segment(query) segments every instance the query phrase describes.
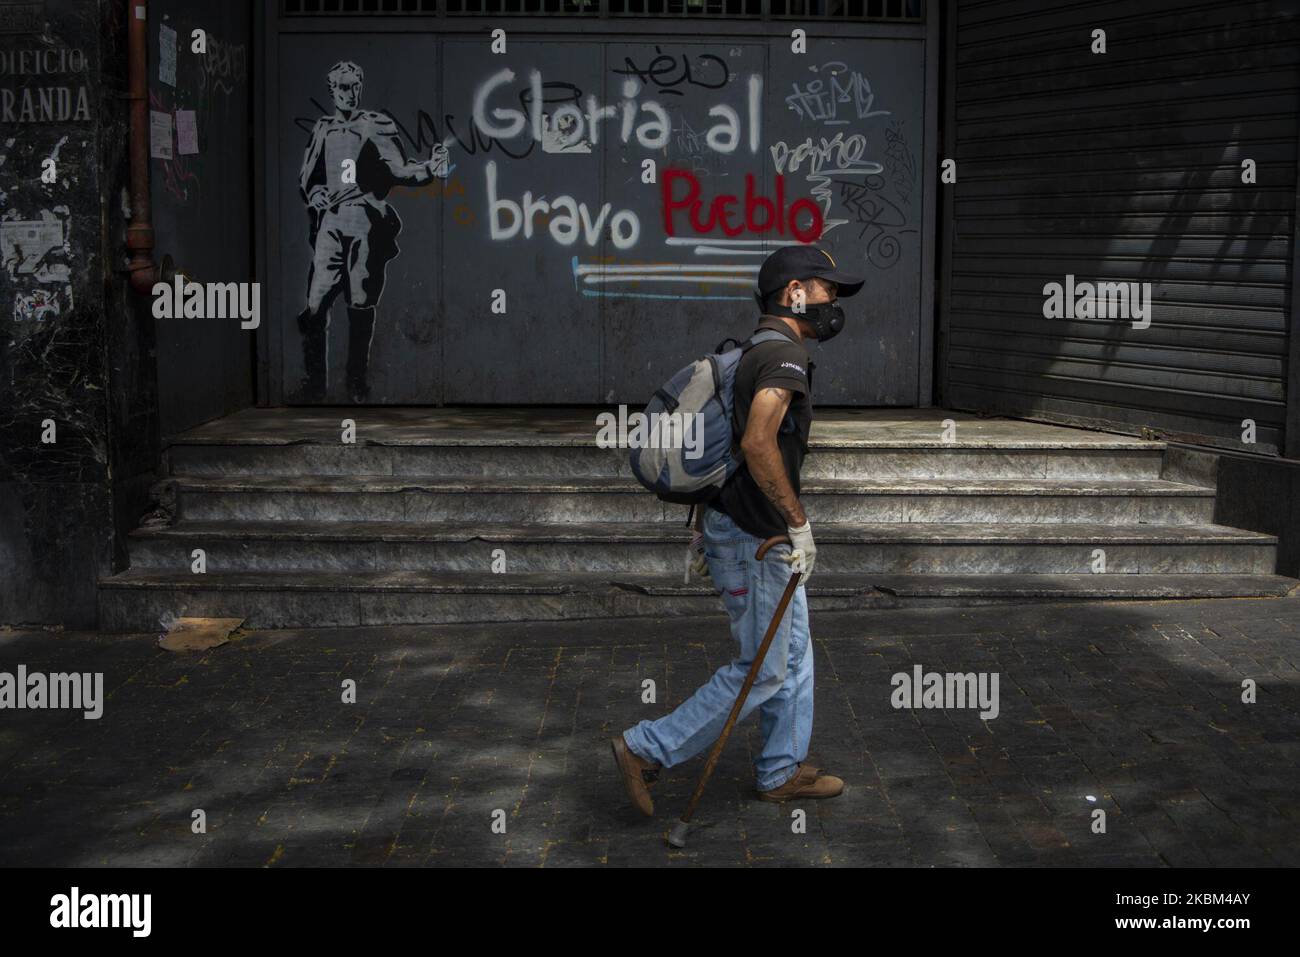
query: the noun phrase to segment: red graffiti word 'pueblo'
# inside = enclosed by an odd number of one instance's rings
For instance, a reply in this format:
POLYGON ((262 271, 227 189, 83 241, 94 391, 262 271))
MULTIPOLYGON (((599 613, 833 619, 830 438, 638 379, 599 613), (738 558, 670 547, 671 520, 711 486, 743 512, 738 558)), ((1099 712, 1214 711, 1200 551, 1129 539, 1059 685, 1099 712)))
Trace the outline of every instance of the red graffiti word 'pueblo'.
POLYGON ((733 213, 727 209, 741 203, 736 195, 720 194, 709 203, 707 219, 701 220, 700 182, 691 172, 679 169, 665 169, 662 173, 661 184, 664 228, 667 236, 677 235, 673 218, 678 211, 688 211, 690 228, 697 234, 706 234, 717 228, 726 236, 736 236, 745 232, 763 234, 774 230, 781 235, 788 233, 801 242, 811 242, 820 238, 823 227, 823 212, 811 199, 801 198, 786 206, 784 177, 778 174, 775 179, 775 200, 756 195, 754 174, 746 174, 743 207, 733 213), (674 184, 680 180, 685 181, 687 188, 684 197, 674 198, 674 184), (801 211, 806 212, 811 221, 801 229, 797 220, 801 211))

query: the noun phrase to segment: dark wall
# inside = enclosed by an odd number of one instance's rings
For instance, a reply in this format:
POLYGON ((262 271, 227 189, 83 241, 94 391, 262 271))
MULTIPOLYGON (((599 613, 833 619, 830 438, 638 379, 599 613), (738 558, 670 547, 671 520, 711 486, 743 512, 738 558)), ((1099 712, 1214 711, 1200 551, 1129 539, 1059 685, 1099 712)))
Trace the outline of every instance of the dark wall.
POLYGON ((1300 461, 1256 455, 1211 451, 1204 448, 1170 445, 1166 455, 1164 478, 1217 488, 1214 523, 1278 536, 1277 573, 1300 579, 1300 461))
MULTIPOLYGON (((252 186, 250 150, 251 3, 247 0, 224 0, 220 5, 202 0, 154 0, 149 5, 149 109, 169 113, 191 111, 195 114, 198 153, 181 153, 174 134, 172 159, 151 158, 151 189, 157 254, 171 256, 177 270, 196 282, 252 282, 251 218, 252 186), (177 50, 173 85, 160 77, 159 42, 162 29, 175 30, 177 50), (206 53, 192 52, 192 31, 205 31, 206 53)), ((180 319, 156 321, 160 427, 163 437, 253 404, 251 343, 254 333, 241 329, 237 322, 180 319)))
MULTIPOLYGON (((126 42, 130 5, 116 0, 49 0, 0 5, 0 119, 7 144, 0 159, 0 502, 0 624, 95 625, 97 578, 126 567, 124 536, 139 523, 159 474, 161 436, 250 404, 252 396, 251 334, 234 321, 154 320, 151 298, 132 293, 126 283, 125 229, 130 216, 126 42)), ((249 4, 173 0, 150 4, 149 54, 150 108, 158 112, 195 111, 199 153, 150 161, 157 256, 168 254, 195 281, 250 281, 249 4), (166 22, 178 32, 176 86, 159 82, 159 27, 166 22), (208 32, 207 54, 191 54, 188 37, 195 27, 208 32)))
POLYGON ((1258 457, 1241 457, 1221 456, 1218 465, 1218 495, 1216 499, 1215 522, 1233 527, 1253 530, 1275 535, 1279 538, 1277 572, 1293 578, 1300 578, 1300 462, 1293 460, 1269 460, 1258 457))
POLYGON ((1283 447, 1289 335, 1294 336, 1297 137, 1300 99, 1300 9, 1293 0, 1238 4, 986 1, 954 3, 949 22, 950 103, 944 153, 957 162, 957 182, 948 186, 942 312, 941 400, 952 407, 1087 424, 1203 444, 1275 454, 1283 447), (1152 314, 1145 329, 1123 318, 1044 317, 1045 283, 1065 283, 1067 274, 1084 280, 1149 284, 1152 314), (1092 53, 1093 30, 1106 30, 1106 53, 1092 53), (1255 163, 1255 183, 1242 182, 1245 159, 1255 163), (1242 421, 1255 422, 1253 445, 1242 421))
POLYGON ((101 239, 101 205, 107 185, 101 175, 104 144, 122 138, 122 109, 114 94, 116 50, 101 43, 101 15, 113 16, 95 0, 53 0, 0 7, 0 111, 5 146, 0 166, 0 240, 4 257, 0 280, 0 623, 93 623, 96 576, 110 567, 112 542, 110 463, 110 328, 105 307, 106 262, 101 239), (42 442, 42 434, 52 428, 53 442, 42 442))

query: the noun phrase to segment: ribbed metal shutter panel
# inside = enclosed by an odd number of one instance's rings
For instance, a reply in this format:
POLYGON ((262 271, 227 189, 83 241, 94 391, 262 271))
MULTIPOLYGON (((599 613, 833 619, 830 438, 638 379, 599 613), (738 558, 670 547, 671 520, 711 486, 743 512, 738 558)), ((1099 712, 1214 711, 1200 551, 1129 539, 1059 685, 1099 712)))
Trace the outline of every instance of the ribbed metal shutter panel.
POLYGON ((958 182, 951 189, 951 255, 945 272, 947 337, 943 354, 944 402, 951 407, 1078 423, 1241 448, 1243 419, 1257 423, 1256 451, 1276 453, 1282 437, 1300 96, 1300 19, 1296 0, 1253 3, 1107 2, 1043 3, 1033 0, 958 3, 955 12, 955 117, 943 155, 957 159, 958 182), (1120 320, 1044 319, 1044 283, 1063 282, 1069 273, 1082 280, 1151 282, 1152 324, 1144 330, 1120 320), (1091 53, 1092 31, 1105 29, 1108 53, 1091 53), (1257 184, 1243 185, 1241 162, 1255 160, 1257 184))

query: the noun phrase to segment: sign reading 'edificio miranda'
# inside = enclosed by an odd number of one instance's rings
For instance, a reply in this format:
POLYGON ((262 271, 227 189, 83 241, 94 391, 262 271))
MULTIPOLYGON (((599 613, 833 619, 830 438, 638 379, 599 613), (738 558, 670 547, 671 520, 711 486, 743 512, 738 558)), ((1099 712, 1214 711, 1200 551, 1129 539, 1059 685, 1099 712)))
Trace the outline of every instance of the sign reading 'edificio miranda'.
POLYGON ((0 82, 6 83, 0 90, 0 123, 76 122, 90 120, 89 96, 85 82, 67 82, 72 78, 84 80, 88 64, 86 54, 78 48, 55 47, 23 49, 0 50, 0 82), (22 78, 21 84, 5 82, 22 78))

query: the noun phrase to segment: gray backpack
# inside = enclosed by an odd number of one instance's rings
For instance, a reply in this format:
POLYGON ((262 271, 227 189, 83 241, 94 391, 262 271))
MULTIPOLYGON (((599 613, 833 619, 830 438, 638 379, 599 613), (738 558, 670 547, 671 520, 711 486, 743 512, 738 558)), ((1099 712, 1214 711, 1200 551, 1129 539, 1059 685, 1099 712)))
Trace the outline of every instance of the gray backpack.
POLYGON ((734 415, 734 381, 739 362, 748 350, 760 342, 789 339, 775 330, 762 330, 742 343, 734 339, 725 340, 711 353, 680 369, 657 390, 643 412, 650 423, 665 422, 664 415, 678 414, 678 423, 693 423, 692 442, 661 440, 683 435, 670 435, 668 426, 650 428, 652 441, 630 448, 630 467, 640 483, 666 502, 694 505, 709 501, 727 482, 739 466, 734 415), (695 458, 687 454, 692 443, 700 452, 695 458), (728 343, 737 343, 734 347, 724 350, 728 343))

